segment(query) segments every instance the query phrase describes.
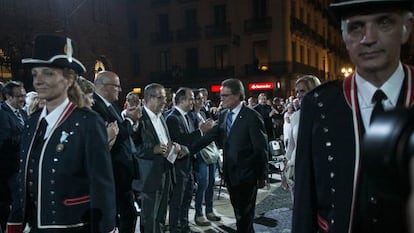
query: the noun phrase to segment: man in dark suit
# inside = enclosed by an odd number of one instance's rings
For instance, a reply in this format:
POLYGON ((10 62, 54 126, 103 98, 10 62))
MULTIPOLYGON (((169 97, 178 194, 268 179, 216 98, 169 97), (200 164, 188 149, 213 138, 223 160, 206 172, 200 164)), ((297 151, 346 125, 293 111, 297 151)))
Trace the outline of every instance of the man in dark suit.
POLYGON ((119 128, 119 132, 117 136, 114 144, 111 149, 111 153, 117 200, 117 210, 119 217, 119 226, 120 232, 133 233, 135 230, 137 215, 134 203, 134 194, 132 190, 132 181, 136 176, 136 150, 132 139, 133 131, 132 125, 138 120, 134 110, 127 109, 125 113, 125 119, 123 119, 118 109, 114 104, 118 99, 121 90, 120 79, 116 73, 108 71, 104 71, 99 73, 94 83, 96 89, 94 95, 94 104, 91 108, 100 115, 106 123, 117 122, 119 128))
MULTIPOLYGON (((169 214, 170 232, 174 233, 179 232, 178 228, 180 228, 180 232, 189 232, 190 230, 188 223, 188 211, 191 203, 193 187, 192 166, 193 161, 192 156, 184 156, 184 157, 176 160, 174 164, 177 180, 176 186, 174 184, 170 203, 169 214)), ((171 136, 172 140, 182 145, 189 146, 193 143, 192 142, 202 136, 202 131, 208 130, 208 126, 212 127, 212 121, 200 124, 200 129, 194 129, 194 125, 187 113, 192 109, 194 102, 194 94, 190 88, 181 88, 176 92, 175 99, 176 106, 167 117, 166 120, 171 136)))
POLYGON ((272 109, 270 105, 268 105, 267 101, 267 97, 265 93, 260 93, 258 96, 258 104, 252 108, 261 114, 263 118, 268 138, 268 141, 275 140, 273 128, 272 115, 273 117, 274 112, 272 112, 272 109))
POLYGON ((0 225, 4 232, 10 208, 12 194, 9 185, 10 182, 15 182, 14 179, 18 171, 20 146, 22 133, 27 119, 27 114, 22 109, 25 103, 26 91, 21 82, 9 81, 5 85, 2 91, 5 101, 0 106, 0 225))
POLYGON ((219 117, 218 122, 207 134, 193 144, 191 151, 192 153, 208 145, 211 141, 215 140, 223 149, 223 177, 226 182, 236 219, 237 232, 254 232, 253 225, 254 212, 257 193, 257 189, 264 187, 267 174, 268 149, 266 132, 264 126, 263 120, 259 113, 250 108, 243 105, 242 101, 245 96, 243 84, 239 79, 227 79, 222 82, 222 88, 220 92, 221 99, 223 103, 223 108, 229 109, 222 112, 219 117))
MULTIPOLYGON (((413 16, 409 9, 413 1, 403 0, 345 0, 332 3, 330 10, 341 20, 342 36, 350 58, 355 66, 355 72, 345 79, 325 83, 308 93, 302 101, 296 153, 294 203, 292 233, 329 232, 335 233, 356 232, 406 232, 404 208, 399 205, 390 205, 390 196, 381 196, 375 189, 376 183, 398 182, 399 181, 379 180, 374 176, 371 181, 364 179, 368 167, 364 162, 365 154, 361 154, 362 138, 366 132, 372 132, 371 123, 379 112, 396 108, 404 108, 414 105, 413 87, 413 67, 405 65, 400 61, 401 45, 408 41, 413 24, 413 16)), ((387 133, 386 127, 376 132, 382 134, 387 133)))
POLYGON ((144 96, 145 104, 142 111, 142 116, 139 121, 139 127, 135 143, 137 146, 137 151, 140 176, 140 182, 137 188, 141 193, 141 213, 140 224, 141 232, 161 233, 166 231, 165 226, 166 217, 170 188, 175 179, 174 168, 172 163, 166 159, 171 149, 171 145, 175 145, 176 154, 180 149, 179 145, 171 141, 170 135, 162 113, 166 103, 166 94, 163 86, 157 83, 153 83, 146 86, 144 92, 144 96))

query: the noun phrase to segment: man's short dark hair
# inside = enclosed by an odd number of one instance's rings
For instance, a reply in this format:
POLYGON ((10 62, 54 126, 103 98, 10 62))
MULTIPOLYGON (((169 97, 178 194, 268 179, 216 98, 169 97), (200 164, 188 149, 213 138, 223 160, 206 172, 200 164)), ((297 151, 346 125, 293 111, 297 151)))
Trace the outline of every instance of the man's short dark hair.
POLYGON ((239 79, 231 78, 229 79, 227 79, 222 82, 222 87, 226 87, 230 89, 232 94, 235 95, 239 95, 240 97, 240 101, 243 101, 245 98, 245 94, 244 87, 242 83, 239 79))
POLYGON ((186 100, 187 98, 186 94, 188 90, 189 91, 193 91, 189 88, 185 87, 182 87, 178 89, 175 94, 175 102, 177 105, 182 102, 186 100))
POLYGON ((148 84, 144 89, 144 100, 147 101, 151 98, 149 97, 155 97, 157 89, 164 89, 164 86, 160 85, 162 84, 154 83, 150 83, 152 84, 148 84))
POLYGON ((13 89, 19 87, 23 88, 24 86, 25 85, 21 82, 17 81, 8 81, 4 86, 2 89, 3 98, 6 99, 7 99, 7 96, 12 96, 13 98, 14 94, 13 89))

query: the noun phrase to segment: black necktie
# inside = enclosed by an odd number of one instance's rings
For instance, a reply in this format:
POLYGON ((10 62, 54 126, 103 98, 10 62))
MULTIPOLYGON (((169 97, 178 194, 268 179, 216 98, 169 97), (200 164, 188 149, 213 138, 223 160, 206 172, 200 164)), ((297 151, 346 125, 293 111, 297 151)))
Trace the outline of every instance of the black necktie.
POLYGON ((375 104, 375 105, 372 112, 370 120, 370 125, 374 119, 381 113, 384 112, 384 107, 382 101, 387 99, 387 97, 383 91, 379 89, 374 93, 372 100, 372 103, 375 104))
POLYGON ((35 148, 40 145, 41 145, 44 139, 44 138, 48 124, 44 117, 42 119, 39 124, 39 126, 36 132, 33 144, 34 149, 35 148))

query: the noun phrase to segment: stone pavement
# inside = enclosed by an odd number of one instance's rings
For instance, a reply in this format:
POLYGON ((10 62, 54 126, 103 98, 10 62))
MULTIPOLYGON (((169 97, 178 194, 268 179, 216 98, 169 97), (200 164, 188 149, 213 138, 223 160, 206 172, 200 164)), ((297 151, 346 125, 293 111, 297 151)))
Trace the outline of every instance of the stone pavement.
MULTIPOLYGON (((290 193, 284 190, 280 186, 280 176, 276 174, 272 174, 272 178, 270 184, 266 187, 259 190, 256 203, 256 215, 254 227, 256 233, 289 233, 291 226, 292 203, 290 193)), ((214 202, 214 210, 216 214, 222 217, 222 220, 218 222, 212 222, 212 225, 208 227, 201 227, 194 224, 194 209, 190 209, 189 217, 191 229, 196 232, 215 233, 227 232, 232 233, 236 233, 236 228, 235 219, 233 211, 226 188, 223 188, 218 196, 219 190, 217 186, 215 189, 214 202)), ((139 229, 135 231, 138 233, 139 229)))
MULTIPOLYGON (((273 175, 269 186, 259 190, 256 203, 256 209, 255 213, 256 215, 254 227, 256 233, 286 233, 290 232, 291 225, 292 203, 290 193, 284 190, 280 187, 280 176, 273 173, 273 175)), ((215 191, 214 210, 216 214, 222 217, 221 222, 213 222, 211 226, 207 227, 201 227, 194 224, 194 210, 191 208, 189 216, 191 229, 195 231, 211 233, 216 232, 225 232, 236 233, 236 228, 235 219, 233 211, 226 188, 222 189, 219 200, 218 198, 218 191, 217 187, 215 191)))

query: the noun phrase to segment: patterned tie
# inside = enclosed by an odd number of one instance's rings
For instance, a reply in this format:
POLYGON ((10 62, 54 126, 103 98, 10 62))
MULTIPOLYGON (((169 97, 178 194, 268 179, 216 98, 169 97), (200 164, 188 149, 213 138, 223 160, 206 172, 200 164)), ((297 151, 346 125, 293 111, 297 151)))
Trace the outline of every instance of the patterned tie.
POLYGON ((229 111, 227 115, 226 126, 227 137, 228 136, 229 136, 230 131, 232 126, 233 118, 234 117, 232 117, 234 113, 230 110, 229 111))
POLYGON ((25 124, 24 120, 20 112, 18 111, 20 110, 16 110, 15 113, 15 114, 18 119, 20 124, 23 125, 25 124))
POLYGON ((372 103, 376 104, 375 105, 372 112, 370 120, 370 125, 374 119, 381 113, 384 112, 384 107, 382 101, 387 99, 387 97, 383 91, 379 89, 374 93, 372 100, 372 103))

